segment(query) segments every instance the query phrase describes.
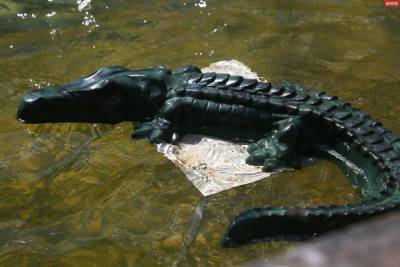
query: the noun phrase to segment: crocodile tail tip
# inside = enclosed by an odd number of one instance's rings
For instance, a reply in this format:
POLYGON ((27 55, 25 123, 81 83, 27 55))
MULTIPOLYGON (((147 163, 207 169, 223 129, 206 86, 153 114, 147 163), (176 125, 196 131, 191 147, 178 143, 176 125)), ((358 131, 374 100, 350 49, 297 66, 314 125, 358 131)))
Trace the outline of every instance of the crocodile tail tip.
POLYGON ((271 208, 253 208, 238 215, 229 226, 223 236, 221 242, 223 247, 236 247, 250 243, 256 243, 262 241, 269 241, 273 240, 286 241, 303 241, 324 233, 340 228, 365 218, 373 216, 383 211, 389 210, 391 206, 396 206, 393 198, 387 198, 378 200, 364 201, 359 203, 340 206, 331 205, 310 207, 291 207, 285 208, 281 207, 271 208))
POLYGON ((246 244, 250 242, 257 242, 261 236, 262 237, 268 236, 268 233, 264 232, 269 229, 265 227, 265 223, 266 213, 272 211, 276 214, 280 214, 280 208, 254 208, 244 212, 235 217, 225 232, 221 240, 222 247, 238 247, 242 245, 246 244))

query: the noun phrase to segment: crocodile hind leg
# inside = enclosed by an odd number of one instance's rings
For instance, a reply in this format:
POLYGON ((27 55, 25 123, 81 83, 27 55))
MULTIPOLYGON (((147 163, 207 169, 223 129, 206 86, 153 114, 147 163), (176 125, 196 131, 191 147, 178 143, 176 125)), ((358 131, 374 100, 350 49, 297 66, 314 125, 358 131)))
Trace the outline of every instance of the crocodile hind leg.
POLYGON ((299 147, 301 140, 301 132, 302 122, 300 118, 288 118, 290 119, 281 120, 274 123, 274 128, 267 137, 259 140, 251 144, 248 148, 249 157, 246 159, 246 163, 253 165, 263 165, 263 171, 270 171, 275 169, 287 167, 292 168, 300 168, 301 166, 299 152, 299 147))

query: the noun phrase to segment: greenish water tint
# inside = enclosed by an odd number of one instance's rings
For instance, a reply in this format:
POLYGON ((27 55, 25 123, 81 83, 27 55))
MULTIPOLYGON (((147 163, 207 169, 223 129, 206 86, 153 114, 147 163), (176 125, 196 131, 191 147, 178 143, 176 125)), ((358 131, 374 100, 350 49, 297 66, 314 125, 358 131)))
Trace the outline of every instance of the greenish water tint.
POLYGON ((162 64, 171 68, 189 63, 201 66, 223 59, 237 59, 248 65, 262 76, 272 81, 290 80, 335 94, 375 117, 396 133, 400 135, 400 107, 400 9, 383 9, 383 1, 281 1, 213 1, 209 0, 183 1, 94 1, 85 7, 85 1, 22 1, 0 0, 0 141, 0 266, 113 266, 196 265, 203 266, 239 264, 261 256, 269 258, 297 244, 286 242, 263 243, 235 249, 224 249, 219 244, 220 237, 233 216, 246 208, 259 206, 310 205, 333 203, 341 204, 358 200, 360 195, 333 164, 325 162, 296 171, 281 173, 266 180, 211 196, 205 202, 197 190, 173 164, 156 152, 155 147, 146 141, 133 142, 130 138, 133 126, 126 122, 115 126, 82 124, 23 125, 14 119, 19 97, 27 90, 47 84, 63 83, 89 73, 104 65, 121 65, 133 68, 162 64), (206 205, 203 222, 194 242, 188 248, 183 241, 192 239, 186 235, 192 232, 191 221, 198 204, 206 205))

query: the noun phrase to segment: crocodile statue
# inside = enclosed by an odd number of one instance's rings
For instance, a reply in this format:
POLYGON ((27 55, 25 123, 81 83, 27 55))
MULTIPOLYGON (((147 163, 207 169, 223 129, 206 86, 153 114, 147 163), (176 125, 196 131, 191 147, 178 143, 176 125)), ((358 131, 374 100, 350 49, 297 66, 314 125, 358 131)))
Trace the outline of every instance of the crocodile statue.
POLYGON ((335 97, 316 91, 309 91, 298 85, 284 83, 279 85, 226 74, 202 73, 199 68, 189 65, 170 71, 162 67, 134 70, 121 67, 110 67, 102 68, 88 76, 61 86, 51 86, 29 92, 23 96, 16 117, 26 123, 67 122, 93 122, 114 124, 124 121, 134 121, 133 138, 148 138, 153 144, 162 141, 176 143, 184 133, 198 133, 249 142, 247 164, 262 165, 265 171, 283 167, 301 168, 300 156, 312 155, 330 160, 336 163, 350 180, 361 192, 363 197, 360 202, 343 205, 322 205, 311 207, 268 207, 254 208, 237 215, 222 237, 222 244, 227 247, 238 246, 253 240, 307 238, 396 208, 400 202, 400 140, 391 132, 367 115, 335 97))

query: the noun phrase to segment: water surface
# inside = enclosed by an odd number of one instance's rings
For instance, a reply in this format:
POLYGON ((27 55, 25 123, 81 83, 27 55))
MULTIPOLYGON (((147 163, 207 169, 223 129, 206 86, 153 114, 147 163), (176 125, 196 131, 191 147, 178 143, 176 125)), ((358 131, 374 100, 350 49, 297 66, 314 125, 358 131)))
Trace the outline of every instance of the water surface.
POLYGON ((282 173, 262 181, 217 194, 204 201, 201 195, 174 165, 157 153, 154 146, 145 140, 133 142, 130 138, 132 126, 129 122, 116 125, 62 124, 25 125, 14 120, 19 97, 28 90, 50 84, 62 83, 87 74, 104 65, 121 65, 133 68, 161 65, 171 68, 190 63, 203 67, 218 60, 237 59, 248 65, 261 76, 275 82, 289 80, 336 95, 369 113, 399 135, 400 90, 400 9, 384 9, 381 1, 321 1, 248 1, 242 0, 148 1, 91 1, 60 0, 42 1, 0 0, 0 142, 0 266, 137 266, 172 265, 227 266, 241 263, 261 256, 270 258, 298 244, 293 242, 277 242, 257 244, 235 249, 223 249, 219 243, 220 237, 233 216, 246 208, 259 206, 310 205, 333 203, 341 204, 358 200, 359 194, 334 165, 326 162, 296 171, 282 173), (201 203, 205 205, 204 219, 196 239, 191 245, 186 245, 195 208, 201 203))

